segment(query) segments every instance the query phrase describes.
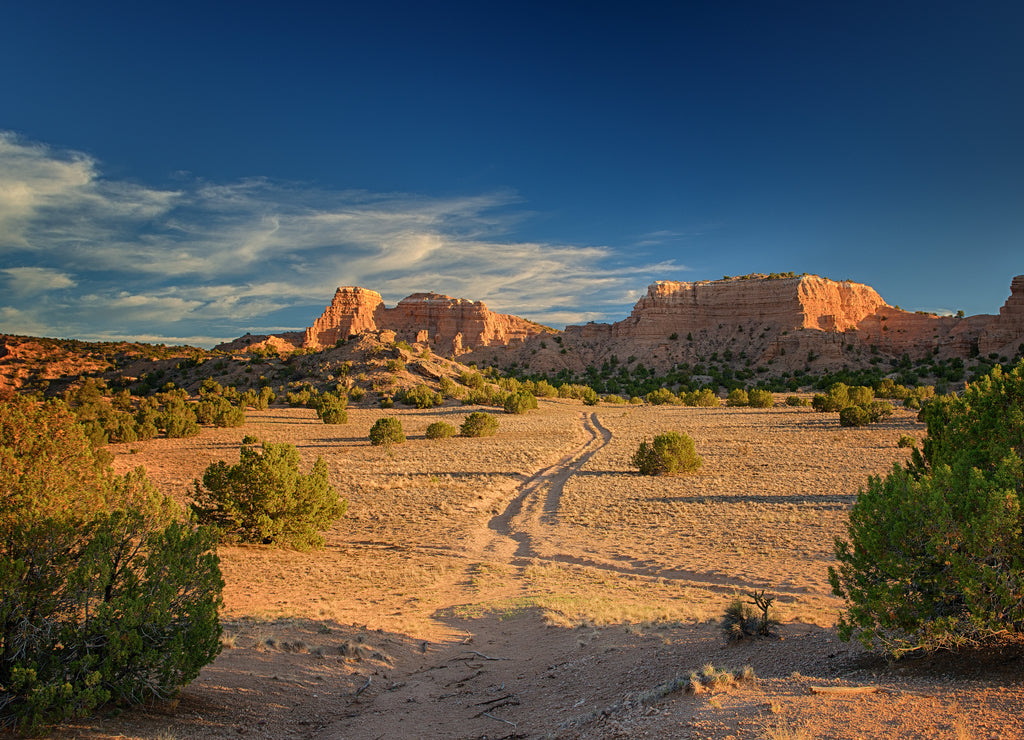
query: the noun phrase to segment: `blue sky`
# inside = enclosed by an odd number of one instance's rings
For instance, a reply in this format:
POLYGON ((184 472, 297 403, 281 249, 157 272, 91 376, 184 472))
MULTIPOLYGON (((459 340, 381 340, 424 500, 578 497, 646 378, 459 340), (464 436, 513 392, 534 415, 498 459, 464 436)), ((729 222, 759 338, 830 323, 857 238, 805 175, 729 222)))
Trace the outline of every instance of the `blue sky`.
POLYGON ((390 305, 411 292, 430 290, 486 301, 490 307, 554 325, 622 319, 653 280, 702 280, 733 274, 792 270, 867 283, 902 308, 996 313, 1009 293, 1010 277, 1024 272, 1024 9, 1020 2, 767 2, 637 3, 368 3, 54 2, 9 4, 0 26, 0 331, 93 339, 131 338, 207 345, 243 334, 307 326, 343 284, 380 291, 390 305))

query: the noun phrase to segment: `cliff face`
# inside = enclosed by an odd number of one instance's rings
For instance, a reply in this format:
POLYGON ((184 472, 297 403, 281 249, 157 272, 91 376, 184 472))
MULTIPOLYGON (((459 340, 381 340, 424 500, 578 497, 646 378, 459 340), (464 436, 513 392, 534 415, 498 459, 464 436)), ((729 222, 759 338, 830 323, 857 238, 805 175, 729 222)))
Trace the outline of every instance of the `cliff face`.
POLYGON ((302 347, 319 347, 332 346, 339 340, 364 331, 376 329, 376 317, 379 310, 383 308, 383 299, 379 293, 357 287, 339 287, 331 303, 317 320, 305 332, 302 347))
POLYGON ((338 289, 331 304, 305 333, 304 347, 318 348, 333 345, 340 339, 366 331, 393 331, 397 338, 412 342, 429 343, 438 352, 459 354, 468 349, 522 341, 543 331, 542 327, 515 316, 491 312, 484 303, 432 293, 416 293, 402 300, 392 309, 386 307, 379 293, 356 287, 344 287, 338 289))
POLYGON ((612 336, 646 340, 663 339, 683 328, 690 332, 727 330, 739 333, 755 328, 768 331, 810 328, 831 331, 847 331, 886 304, 870 286, 848 282, 837 282, 813 276, 776 279, 738 279, 690 283, 662 281, 654 283, 635 306, 629 318, 613 325, 612 336))
POLYGON ((772 367, 771 373, 863 367, 908 353, 913 360, 929 355, 939 358, 986 356, 1013 357, 1024 342, 1024 275, 1013 278, 1010 295, 998 316, 981 315, 962 318, 904 311, 889 305, 868 285, 807 275, 781 278, 759 276, 695 282, 655 282, 625 320, 614 323, 566 327, 559 341, 547 342, 549 330, 521 318, 490 311, 484 303, 432 293, 415 293, 388 309, 379 293, 356 287, 339 287, 330 305, 306 332, 282 334, 275 337, 244 337, 221 347, 240 348, 259 343, 283 351, 293 347, 323 348, 364 331, 383 332, 394 338, 428 345, 440 355, 459 355, 473 350, 475 361, 505 367, 515 362, 534 371, 582 370, 609 360, 631 357, 663 372, 678 363, 724 362, 737 367, 772 367))
POLYGON ((993 318, 981 333, 978 342, 979 351, 983 356, 994 352, 1000 355, 1013 356, 1024 341, 1024 275, 1014 277, 1011 283, 1011 294, 1000 310, 999 315, 993 318))
POLYGON ((620 361, 631 357, 658 371, 665 371, 678 363, 724 362, 735 367, 770 367, 773 374, 810 368, 815 371, 863 367, 908 353, 914 360, 930 354, 938 359, 996 353, 1001 357, 1013 357, 1024 340, 1024 275, 1013 279, 1010 297, 998 316, 981 315, 962 318, 904 311, 889 305, 868 285, 807 275, 800 277, 769 278, 762 276, 695 282, 658 282, 651 285, 626 319, 615 323, 566 327, 561 345, 543 346, 539 340, 530 340, 522 349, 488 350, 479 360, 503 366, 516 362, 535 370, 580 372, 590 365, 598 366, 614 357, 620 361))

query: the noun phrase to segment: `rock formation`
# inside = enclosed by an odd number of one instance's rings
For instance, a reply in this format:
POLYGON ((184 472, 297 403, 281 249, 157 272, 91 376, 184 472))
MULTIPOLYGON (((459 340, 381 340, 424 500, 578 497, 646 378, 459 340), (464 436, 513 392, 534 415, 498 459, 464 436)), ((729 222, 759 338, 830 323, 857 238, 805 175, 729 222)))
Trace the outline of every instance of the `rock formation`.
POLYGON ((416 293, 402 300, 392 309, 386 307, 379 293, 357 287, 338 288, 330 305, 305 333, 302 347, 318 348, 334 345, 338 340, 367 331, 393 331, 398 339, 427 344, 442 354, 460 354, 467 350, 522 341, 546 331, 544 327, 515 316, 491 312, 484 303, 432 293, 416 293))
POLYGON ((612 359, 636 358, 650 368, 665 371, 678 363, 723 362, 734 367, 769 366, 773 374, 800 369, 825 370, 862 367, 908 354, 914 360, 925 356, 969 358, 978 354, 1012 358, 1024 341, 1024 275, 1013 279, 1011 295, 998 316, 957 317, 908 312, 887 304, 872 287, 849 281, 834 281, 811 275, 782 277, 756 275, 712 281, 684 282, 659 281, 651 285, 626 319, 612 324, 593 323, 565 328, 560 345, 548 346, 534 338, 520 348, 478 350, 479 361, 505 366, 515 363, 548 372, 566 369, 576 372, 612 359))
POLYGON ((627 318, 612 324, 593 323, 567 327, 556 339, 547 328, 518 317, 491 312, 483 303, 432 293, 415 293, 388 309, 379 293, 358 287, 339 287, 330 305, 306 332, 242 338, 221 347, 228 350, 260 345, 280 351, 300 347, 317 349, 334 346, 339 340, 365 332, 386 332, 389 337, 426 345, 440 355, 461 355, 472 350, 475 362, 505 367, 514 363, 534 371, 583 370, 588 366, 633 357, 662 372, 679 363, 723 362, 738 368, 772 366, 772 374, 810 368, 815 371, 867 366, 898 357, 968 358, 976 355, 1013 358, 1024 343, 1024 275, 1013 278, 1010 295, 998 316, 955 317, 905 311, 887 304, 872 287, 850 281, 834 281, 812 275, 782 276, 753 275, 712 281, 686 282, 659 281, 651 285, 627 318))
POLYGON ((379 310, 384 308, 383 299, 379 293, 358 287, 338 287, 331 303, 317 320, 306 330, 302 345, 310 347, 333 346, 338 340, 367 331, 377 330, 377 315, 379 310))
POLYGON ((978 341, 979 352, 984 355, 995 353, 1001 356, 1012 356, 1017 353, 1024 342, 1024 274, 1013 278, 1011 285, 1011 294, 1002 307, 998 316, 988 323, 980 335, 978 341))

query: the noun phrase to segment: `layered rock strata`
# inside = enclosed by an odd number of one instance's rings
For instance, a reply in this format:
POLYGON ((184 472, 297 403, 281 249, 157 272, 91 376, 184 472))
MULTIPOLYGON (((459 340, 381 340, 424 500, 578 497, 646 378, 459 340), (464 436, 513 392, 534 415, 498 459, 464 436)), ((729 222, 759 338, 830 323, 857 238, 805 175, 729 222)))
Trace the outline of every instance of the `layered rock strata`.
POLYGON ((319 348, 334 345, 338 340, 367 331, 393 331, 398 339, 428 344, 443 354, 460 354, 469 349, 520 342, 545 331, 544 327, 515 316, 491 312, 482 301, 474 301, 433 293, 417 293, 409 296, 390 309, 386 307, 379 293, 356 287, 343 287, 338 289, 330 305, 305 333, 303 347, 319 348))

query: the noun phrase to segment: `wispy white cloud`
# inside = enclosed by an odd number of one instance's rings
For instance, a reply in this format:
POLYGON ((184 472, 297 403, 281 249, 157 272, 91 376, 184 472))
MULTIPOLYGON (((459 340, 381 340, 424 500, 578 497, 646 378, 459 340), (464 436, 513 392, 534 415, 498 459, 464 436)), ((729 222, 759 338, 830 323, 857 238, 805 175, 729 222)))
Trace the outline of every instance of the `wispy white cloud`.
POLYGON ((311 323, 339 285, 358 285, 379 291, 390 304, 411 293, 428 289, 487 302, 492 309, 555 323, 622 317, 624 304, 631 304, 650 280, 687 269, 671 261, 638 266, 609 246, 560 244, 515 239, 515 225, 524 214, 515 194, 504 192, 444 198, 329 190, 256 178, 221 184, 182 179, 173 191, 104 178, 97 160, 80 153, 61 151, 0 132, 0 278, 21 287, 3 292, 0 332, 17 320, 37 331, 68 336, 124 336, 230 338, 263 321, 270 327, 291 320, 295 329, 311 323), (26 324, 30 297, 60 292, 60 300, 32 309, 35 323, 26 324))
POLYGON ((6 278, 5 283, 5 289, 21 295, 31 295, 75 287, 76 283, 69 275, 57 269, 44 267, 11 267, 0 270, 6 278))

